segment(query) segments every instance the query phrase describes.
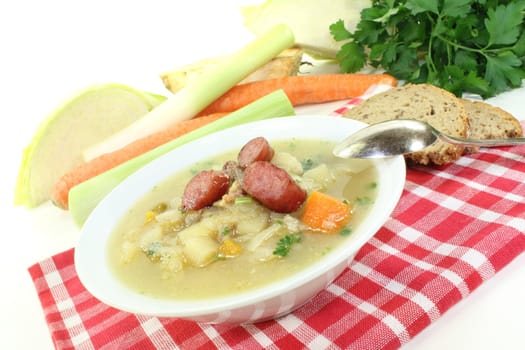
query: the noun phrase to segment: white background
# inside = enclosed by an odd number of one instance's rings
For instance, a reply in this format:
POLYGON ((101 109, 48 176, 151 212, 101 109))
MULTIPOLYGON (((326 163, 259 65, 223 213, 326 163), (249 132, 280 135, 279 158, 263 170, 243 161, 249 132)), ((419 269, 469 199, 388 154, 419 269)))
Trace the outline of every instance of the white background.
MULTIPOLYGON (((27 145, 39 123, 62 101, 75 92, 93 83, 116 82, 167 95, 158 75, 169 69, 203 58, 231 52, 252 37, 243 27, 239 7, 240 1, 131 1, 65 1, 57 0, 37 1, 19 0, 0 4, 0 94, 3 107, 0 139, 3 164, 0 174, 0 210, 3 226, 0 271, 3 280, 0 294, 0 349, 52 349, 51 338, 34 287, 27 271, 30 265, 74 246, 80 233, 67 214, 47 203, 33 210, 12 206, 14 186, 23 148, 27 145)), ((524 348, 525 335, 522 316, 525 312, 525 255, 523 254, 501 272, 478 288, 473 294, 453 308, 404 347, 408 349, 511 349, 524 348)), ((489 101, 507 109, 521 119, 525 119, 523 108, 525 89, 519 89, 489 101)))

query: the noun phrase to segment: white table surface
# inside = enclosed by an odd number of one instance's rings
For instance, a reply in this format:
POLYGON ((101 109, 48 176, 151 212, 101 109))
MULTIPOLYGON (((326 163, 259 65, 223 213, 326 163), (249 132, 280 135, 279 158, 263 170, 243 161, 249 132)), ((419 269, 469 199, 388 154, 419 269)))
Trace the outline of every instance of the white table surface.
MULTIPOLYGON (((242 24, 238 0, 152 1, 147 2, 111 1, 20 0, 2 4, 0 8, 0 94, 3 107, 1 135, 3 166, 0 172, 0 211, 3 225, 0 270, 4 281, 0 290, 0 349, 53 349, 51 339, 36 292, 27 270, 30 265, 74 246, 80 234, 68 214, 47 203, 33 210, 13 206, 13 190, 23 148, 29 141, 38 125, 50 111, 73 92, 94 83, 120 82, 145 90, 167 94, 159 77, 162 72, 197 59, 224 54, 236 49, 251 37, 242 24)), ((522 254, 493 278, 482 285, 470 296, 458 304, 406 345, 403 349, 512 349, 525 348, 523 317, 525 313, 525 254, 522 254)), ((489 100, 507 109, 521 119, 525 119, 525 113, 522 109, 525 89, 520 89, 489 100)))

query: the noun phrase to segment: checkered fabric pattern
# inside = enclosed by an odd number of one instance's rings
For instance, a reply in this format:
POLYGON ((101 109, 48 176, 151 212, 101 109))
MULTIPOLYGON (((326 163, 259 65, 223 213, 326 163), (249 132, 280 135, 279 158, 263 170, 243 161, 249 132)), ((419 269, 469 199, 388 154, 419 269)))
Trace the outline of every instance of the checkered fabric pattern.
MULTIPOLYGON (((461 300, 467 297, 480 285, 494 275, 525 250, 525 146, 484 150, 464 157, 452 164, 436 168, 428 167, 410 168, 407 173, 407 182, 400 201, 391 217, 370 241, 366 243, 346 269, 333 283, 298 310, 280 319, 249 325, 206 325, 178 319, 148 317, 119 311, 100 302, 87 292, 76 275, 72 249, 35 264, 28 269, 34 282, 53 341, 57 349, 355 349, 398 349, 461 300)), ((366 96, 349 102, 334 113, 339 114, 363 100, 366 96)))

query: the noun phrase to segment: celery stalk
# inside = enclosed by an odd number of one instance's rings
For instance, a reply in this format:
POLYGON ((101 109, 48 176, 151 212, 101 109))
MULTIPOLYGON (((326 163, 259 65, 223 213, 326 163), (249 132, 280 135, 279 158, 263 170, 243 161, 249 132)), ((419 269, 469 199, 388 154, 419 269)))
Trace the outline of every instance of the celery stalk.
POLYGON ((69 209, 74 221, 78 226, 82 226, 93 209, 109 192, 128 176, 151 161, 183 144, 217 131, 249 122, 277 117, 287 116, 296 114, 293 107, 283 90, 277 90, 226 116, 169 142, 141 155, 72 188, 69 193, 69 209))
POLYGON ((195 79, 189 82, 187 86, 173 95, 146 115, 114 135, 103 141, 90 147, 84 151, 84 159, 87 161, 101 155, 121 148, 133 141, 147 135, 164 129, 168 126, 193 117, 215 100, 255 70, 294 44, 294 36, 289 27, 283 24, 279 24, 267 30, 248 44, 233 54, 224 58, 195 79))

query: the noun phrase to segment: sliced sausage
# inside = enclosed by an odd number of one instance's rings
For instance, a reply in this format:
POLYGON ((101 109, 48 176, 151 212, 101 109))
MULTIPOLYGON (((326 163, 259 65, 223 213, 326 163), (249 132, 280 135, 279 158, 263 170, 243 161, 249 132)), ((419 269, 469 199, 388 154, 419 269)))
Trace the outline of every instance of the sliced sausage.
POLYGON ((268 142, 264 137, 256 137, 244 145, 239 152, 238 157, 238 164, 243 168, 256 161, 270 161, 274 155, 274 151, 268 142))
POLYGON ((230 180, 227 174, 223 171, 211 170, 204 170, 197 174, 188 182, 183 193, 182 204, 182 210, 198 210, 211 205, 222 197, 228 190, 230 184, 230 180))
POLYGON ((306 198, 306 193, 293 179, 284 169, 278 167, 267 161, 257 161, 252 163, 245 169, 242 182, 242 187, 244 191, 257 200, 270 210, 281 213, 290 213, 298 210, 306 198))

